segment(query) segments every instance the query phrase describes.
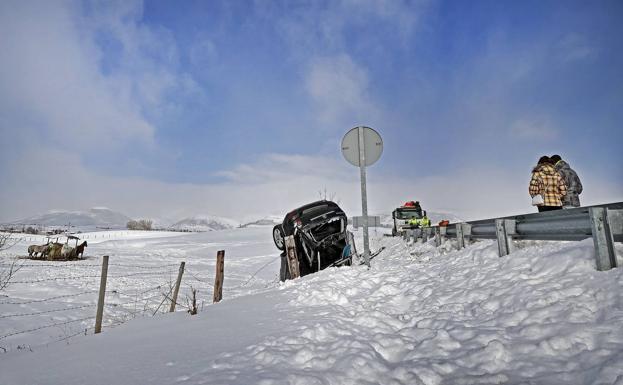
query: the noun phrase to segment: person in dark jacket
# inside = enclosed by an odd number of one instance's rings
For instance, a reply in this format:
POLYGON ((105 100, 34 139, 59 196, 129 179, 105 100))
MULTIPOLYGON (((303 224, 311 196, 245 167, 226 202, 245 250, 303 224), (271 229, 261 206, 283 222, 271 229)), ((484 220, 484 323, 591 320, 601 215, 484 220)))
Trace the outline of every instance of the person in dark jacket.
POLYGON ((568 163, 561 159, 560 155, 554 155, 550 158, 556 170, 560 174, 564 181, 567 189, 567 194, 562 199, 563 207, 565 208, 580 207, 580 203, 579 194, 581 194, 583 190, 582 184, 576 172, 570 167, 568 163))
POLYGON ((529 186, 529 192, 530 196, 543 195, 543 203, 537 206, 539 212, 562 209, 562 202, 561 198, 566 195, 566 186, 560 174, 555 169, 549 157, 544 156, 539 159, 537 166, 533 168, 531 180, 529 186))

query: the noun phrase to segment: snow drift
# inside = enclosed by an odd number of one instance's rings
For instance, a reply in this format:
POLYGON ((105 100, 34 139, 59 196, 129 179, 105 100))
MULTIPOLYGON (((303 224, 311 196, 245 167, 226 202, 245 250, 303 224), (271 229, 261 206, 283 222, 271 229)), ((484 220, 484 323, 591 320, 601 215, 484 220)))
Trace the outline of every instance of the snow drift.
MULTIPOLYGON (((54 344, 31 352, 13 352, 0 356, 0 384, 133 384, 138 383, 179 384, 484 384, 488 383, 539 384, 623 384, 623 326, 622 270, 595 271, 592 241, 574 242, 521 242, 512 255, 499 259, 494 241, 481 241, 457 252, 450 241, 439 249, 429 244, 405 245, 401 239, 380 237, 372 245, 387 247, 373 262, 371 267, 333 268, 280 285, 272 279, 275 272, 264 275, 266 288, 207 307, 197 317, 181 312, 160 317, 137 319, 98 335, 75 338, 67 345, 54 344)), ((254 250, 268 250, 271 236, 255 229, 232 229, 232 240, 255 239, 254 250)), ((276 256, 268 254, 263 257, 236 257, 259 268, 276 256)), ((224 282, 242 267, 229 259, 224 282)), ((196 243, 216 233, 203 233, 186 237, 196 243)))

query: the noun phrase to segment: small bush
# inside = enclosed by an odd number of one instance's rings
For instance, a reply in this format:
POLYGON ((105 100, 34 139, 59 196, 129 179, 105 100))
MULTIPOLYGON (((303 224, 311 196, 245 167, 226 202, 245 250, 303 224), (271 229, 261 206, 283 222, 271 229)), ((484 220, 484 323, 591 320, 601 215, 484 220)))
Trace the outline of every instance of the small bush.
POLYGON ((145 219, 142 219, 138 220, 132 220, 127 223, 127 228, 130 230, 151 230, 152 228, 152 221, 150 220, 145 219))

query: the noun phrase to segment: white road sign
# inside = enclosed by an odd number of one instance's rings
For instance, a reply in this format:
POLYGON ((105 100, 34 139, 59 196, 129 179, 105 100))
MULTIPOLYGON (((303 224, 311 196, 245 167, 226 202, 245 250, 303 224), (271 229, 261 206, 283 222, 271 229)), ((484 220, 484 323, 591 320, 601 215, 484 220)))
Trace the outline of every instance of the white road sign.
MULTIPOLYGON (((376 162, 381 156, 383 149, 383 142, 379 133, 370 127, 362 127, 364 147, 364 156, 365 154, 364 166, 369 166, 376 162)), ((360 166, 359 127, 355 127, 346 133, 343 138, 341 146, 342 152, 346 160, 355 166, 360 166)))
POLYGON ((369 238, 368 234, 369 220, 367 208, 366 167, 376 162, 381 156, 383 149, 383 143, 379 133, 369 127, 362 126, 358 126, 347 132, 343 138, 341 148, 344 156, 348 162, 360 168, 362 205, 362 216, 361 216, 363 228, 364 254, 364 259, 367 266, 370 267, 370 261, 369 238))
MULTIPOLYGON (((367 225, 370 227, 381 227, 381 223, 380 216, 368 216, 367 219, 367 225)), ((364 217, 362 216, 353 216, 352 218, 353 228, 363 227, 364 223, 364 217)))

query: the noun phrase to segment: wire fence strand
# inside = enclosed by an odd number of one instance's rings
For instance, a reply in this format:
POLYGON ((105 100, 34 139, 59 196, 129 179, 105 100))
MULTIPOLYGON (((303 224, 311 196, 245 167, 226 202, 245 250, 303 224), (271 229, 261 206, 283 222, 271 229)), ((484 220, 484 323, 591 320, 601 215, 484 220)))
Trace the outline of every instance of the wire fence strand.
MULTIPOLYGON (((101 264, 75 264, 71 263, 73 264, 19 264, 20 267, 59 267, 63 268, 72 267, 101 267, 101 264)), ((2 263, 0 263, 0 267, 4 266, 6 267, 10 266, 10 264, 2 263)))
POLYGON ((203 283, 209 284, 211 282, 207 281, 207 277, 206 279, 202 279, 198 277, 194 274, 186 267, 185 266, 184 272, 189 274, 196 280, 203 283))
POLYGON ((94 307, 97 305, 93 304, 90 304, 86 305, 78 306, 66 308, 62 308, 44 311, 28 313, 14 314, 4 315, 0 316, 0 319, 7 318, 12 318, 28 316, 39 315, 44 314, 64 311, 68 311, 90 307, 94 307))
POLYGON ((93 293, 97 293, 97 290, 91 290, 89 291, 84 291, 79 293, 73 294, 62 295, 43 299, 14 302, 6 301, 8 302, 0 302, 0 304, 9 304, 20 305, 36 303, 43 302, 51 301, 62 298, 67 298, 80 296, 86 294, 93 293))
POLYGON ((11 281, 11 284, 18 284, 37 283, 50 281, 69 280, 74 280, 86 278, 100 278, 100 275, 84 275, 82 276, 75 276, 57 277, 40 279, 25 281, 11 281))
POLYGON ((0 336, 0 340, 8 337, 20 334, 28 333, 39 330, 52 327, 64 325, 77 322, 89 320, 96 318, 94 317, 85 317, 87 318, 83 318, 56 323, 42 326, 35 328, 15 332, 0 336))
POLYGON ((113 266, 130 268, 149 269, 161 269, 161 268, 170 266, 171 267, 179 266, 179 264, 167 264, 156 266, 151 266, 133 265, 121 264, 113 263, 109 263, 109 266, 113 266))

